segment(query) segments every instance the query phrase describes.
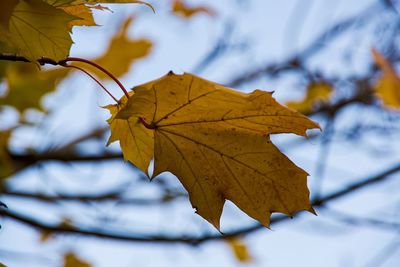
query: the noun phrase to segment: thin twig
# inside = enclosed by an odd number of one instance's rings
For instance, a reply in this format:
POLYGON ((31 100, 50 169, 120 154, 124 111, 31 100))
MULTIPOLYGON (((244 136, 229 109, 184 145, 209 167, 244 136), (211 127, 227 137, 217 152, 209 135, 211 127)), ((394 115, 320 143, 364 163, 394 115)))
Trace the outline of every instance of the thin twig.
POLYGON ((110 72, 101 66, 96 63, 86 59, 75 57, 69 57, 65 59, 58 62, 58 64, 63 66, 68 62, 82 62, 90 65, 98 69, 106 74, 113 80, 117 83, 120 88, 124 93, 127 98, 129 98, 130 97, 128 92, 119 80, 110 72))
MULTIPOLYGON (((19 62, 32 62, 32 61, 22 56, 19 56, 14 54, 4 53, 0 53, 0 60, 12 61, 19 62)), ((42 57, 36 61, 41 65, 49 64, 52 65, 59 65, 58 62, 49 58, 42 57)))
MULTIPOLYGON (((129 98, 129 94, 125 87, 122 84, 113 74, 101 66, 96 63, 86 59, 75 57, 69 57, 65 59, 58 61, 53 60, 53 59, 43 57, 35 61, 42 65, 48 64, 53 65, 58 65, 66 67, 66 63, 69 62, 82 62, 90 65, 98 69, 107 75, 118 84, 118 85, 124 93, 127 98, 129 98)), ((25 57, 12 54, 4 53, 0 53, 0 60, 14 61, 25 62, 33 62, 25 57)))
POLYGON ((92 75, 88 72, 82 68, 77 66, 71 65, 64 65, 64 67, 71 68, 73 68, 79 70, 83 72, 91 78, 107 93, 117 104, 119 103, 117 99, 112 95, 110 91, 107 90, 103 84, 92 75))

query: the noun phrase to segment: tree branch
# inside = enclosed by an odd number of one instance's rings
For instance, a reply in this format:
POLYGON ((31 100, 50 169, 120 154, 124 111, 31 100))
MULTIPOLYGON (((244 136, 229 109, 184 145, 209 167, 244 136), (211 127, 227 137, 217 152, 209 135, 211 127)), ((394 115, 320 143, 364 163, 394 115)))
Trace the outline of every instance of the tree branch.
MULTIPOLYGON (((62 233, 69 234, 78 234, 84 236, 125 241, 142 242, 167 243, 184 243, 194 245, 196 245, 210 241, 227 239, 251 233, 264 228, 264 226, 257 224, 251 226, 228 232, 222 235, 209 234, 201 237, 193 236, 177 236, 155 235, 146 235, 135 233, 126 234, 86 229, 83 227, 77 227, 61 224, 62 225, 57 225, 45 223, 17 212, 12 211, 2 208, 4 209, 0 209, 0 214, 4 216, 31 226, 40 229, 60 234, 62 233)), ((359 182, 354 183, 345 188, 329 194, 313 201, 312 204, 314 207, 323 206, 329 202, 343 197, 351 193, 366 187, 383 181, 392 175, 400 171, 400 164, 396 164, 396 165, 376 175, 367 178, 359 182)), ((286 221, 291 217, 279 216, 271 219, 271 224, 275 224, 286 221)))
POLYGON ((73 153, 54 153, 32 154, 27 154, 23 155, 15 154, 10 154, 11 159, 24 165, 30 165, 42 161, 48 161, 77 162, 97 161, 104 160, 108 160, 121 159, 123 158, 121 153, 106 153, 98 155, 94 155, 84 156, 71 152, 73 153))
MULTIPOLYGON (((12 61, 19 62, 32 62, 32 61, 22 56, 20 56, 13 54, 4 53, 0 53, 0 60, 12 61)), ((37 62, 41 65, 49 64, 52 65, 59 65, 59 63, 52 59, 43 57, 37 60, 37 62)))
POLYGON ((124 198, 119 191, 101 194, 93 194, 69 195, 65 195, 61 194, 57 195, 49 195, 38 193, 23 192, 3 190, 1 194, 5 196, 22 198, 26 198, 51 203, 55 203, 61 201, 86 202, 90 203, 93 202, 114 201, 119 204, 140 205, 153 205, 170 202, 170 201, 179 197, 187 196, 187 194, 173 193, 167 194, 160 198, 155 198, 151 199, 147 198, 124 198))

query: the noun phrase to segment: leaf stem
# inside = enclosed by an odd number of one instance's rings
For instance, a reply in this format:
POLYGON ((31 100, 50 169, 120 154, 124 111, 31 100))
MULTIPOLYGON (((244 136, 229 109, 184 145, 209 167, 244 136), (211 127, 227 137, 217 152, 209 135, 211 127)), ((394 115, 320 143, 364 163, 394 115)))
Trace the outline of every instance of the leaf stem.
POLYGON ((59 65, 66 65, 67 62, 75 61, 76 62, 82 62, 93 66, 101 71, 107 75, 118 84, 118 85, 124 93, 127 98, 129 98, 129 94, 125 87, 122 84, 115 76, 105 69, 96 63, 86 59, 75 57, 69 57, 65 59, 58 62, 59 65))
POLYGON ((154 124, 151 123, 150 125, 143 117, 139 117, 139 121, 148 129, 154 129, 156 128, 154 124))
POLYGON ((119 103, 119 102, 105 87, 105 86, 92 75, 88 72, 82 68, 78 67, 78 66, 63 64, 62 66, 69 68, 72 68, 77 69, 83 72, 94 80, 112 99, 117 103, 119 103))

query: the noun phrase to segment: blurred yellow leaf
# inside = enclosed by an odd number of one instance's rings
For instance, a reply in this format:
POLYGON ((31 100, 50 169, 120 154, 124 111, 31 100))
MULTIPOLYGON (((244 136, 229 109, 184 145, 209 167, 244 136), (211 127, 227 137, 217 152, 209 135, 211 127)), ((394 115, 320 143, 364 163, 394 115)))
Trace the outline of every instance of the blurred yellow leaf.
MULTIPOLYGON (((47 241, 54 236, 55 232, 53 231, 45 230, 41 230, 40 235, 40 240, 41 242, 45 242, 47 241)), ((60 223, 59 226, 62 227, 69 226, 73 226, 72 220, 70 218, 66 218, 64 217, 60 223)))
MULTIPOLYGON (((72 43, 67 24, 76 18, 40 0, 20 0, 13 10, 7 27, 2 23, 0 29, 0 40, 8 44, 16 49, 18 54, 24 56, 29 60, 34 61, 43 57, 47 57, 57 61, 67 57, 72 43)), ((8 6, 7 2, 4 6, 8 6)))
POLYGON ((63 267, 91 267, 92 265, 76 256, 73 252, 66 252, 64 256, 64 260, 63 267))
POLYGON ((1 263, 0 262, 0 267, 7 267, 7 266, 1 263))
POLYGON ((32 64, 12 62, 7 65, 5 77, 7 86, 7 90, 4 95, 0 95, 0 105, 6 105, 11 106, 22 112, 29 108, 33 108, 42 110, 40 103, 41 98, 46 94, 54 90, 59 82, 67 75, 69 69, 63 68, 57 68, 49 70, 41 71, 36 66, 32 64))
POLYGON ((286 103, 287 107, 298 110, 299 112, 306 113, 311 111, 315 105, 325 102, 329 100, 332 94, 333 90, 332 86, 326 82, 319 82, 315 83, 308 84, 306 95, 302 100, 298 101, 291 101, 286 103))
POLYGON ((385 106, 396 109, 400 108, 400 79, 395 70, 389 61, 384 58, 376 49, 372 49, 372 54, 376 64, 382 71, 381 77, 379 78, 374 86, 374 88, 377 94, 382 100, 385 106))
POLYGON ((45 242, 49 240, 53 235, 54 232, 52 231, 45 230, 41 230, 40 237, 40 242, 45 242))
POLYGON ((184 0, 173 0, 172 9, 173 13, 174 13, 184 18, 190 18, 195 15, 199 13, 204 13, 214 17, 215 13, 215 12, 208 7, 204 6, 198 6, 192 7, 186 4, 184 0))
MULTIPOLYGON (((287 108, 276 102, 270 93, 258 90, 248 94, 238 92, 190 74, 177 75, 170 73, 164 77, 133 88, 134 94, 120 107, 116 105, 109 107, 114 115, 109 121, 113 137, 110 142, 119 140, 124 153, 128 148, 124 147, 124 137, 131 135, 136 137, 137 143, 148 148, 154 146, 154 170, 152 178, 166 171, 175 174, 189 193, 189 198, 197 213, 219 229, 220 225, 220 218, 225 201, 230 200, 250 216, 257 220, 265 226, 269 226, 271 212, 279 212, 291 215, 300 210, 306 210, 313 212, 309 199, 309 193, 306 182, 308 174, 298 167, 276 148, 269 139, 269 134, 290 133, 306 136, 306 129, 319 128, 317 124, 298 112, 287 108), (125 120, 125 127, 117 128, 112 126, 115 120, 125 120)), ((147 153, 144 159, 136 159, 132 163, 137 166, 150 161, 153 153, 147 153)), ((136 146, 131 154, 141 150, 136 146)))
POLYGON ((246 245, 241 239, 235 238, 231 238, 226 240, 233 253, 235 257, 239 262, 243 263, 247 263, 252 261, 252 257, 250 254, 248 249, 246 245))
MULTIPOLYGON (((151 49, 152 44, 149 40, 145 39, 130 39, 128 36, 129 25, 130 26, 134 18, 128 18, 123 24, 120 30, 115 35, 110 42, 107 51, 101 56, 93 61, 104 68, 111 72, 115 76, 119 77, 127 73, 134 62, 148 55, 151 49)), ((109 77, 103 73, 93 68, 93 72, 97 74, 100 78, 105 79, 109 79, 109 77)))
POLYGON ((8 142, 11 132, 11 130, 8 130, 4 131, 0 131, 0 180, 9 176, 13 171, 12 161, 8 153, 8 142))

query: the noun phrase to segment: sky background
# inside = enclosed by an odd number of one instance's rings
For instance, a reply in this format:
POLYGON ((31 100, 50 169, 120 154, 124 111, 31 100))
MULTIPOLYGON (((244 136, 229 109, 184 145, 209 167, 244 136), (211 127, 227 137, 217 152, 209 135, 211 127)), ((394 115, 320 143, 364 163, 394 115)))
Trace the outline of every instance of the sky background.
MULTIPOLYGON (((253 66, 261 66, 267 62, 279 62, 299 52, 328 27, 339 21, 363 10, 375 1, 357 0, 345 1, 289 0, 277 1, 206 0, 190 2, 205 4, 217 12, 214 18, 201 13, 188 21, 172 16, 168 8, 169 1, 154 3, 156 14, 142 5, 108 5, 115 13, 95 12, 96 21, 101 27, 75 27, 72 36, 75 43, 70 54, 78 57, 93 58, 103 53, 109 39, 127 16, 134 15, 135 19, 129 32, 132 37, 144 37, 153 41, 154 46, 150 55, 132 66, 131 71, 120 80, 128 88, 157 78, 172 70, 177 73, 192 72, 222 35, 228 24, 232 25, 232 33, 228 41, 239 45, 202 70, 194 73, 212 81, 224 84, 253 66)), ((305 212, 297 214, 295 219, 253 233, 243 238, 254 260, 245 266, 324 266, 328 267, 377 266, 376 259, 384 267, 398 267, 400 260, 400 249, 384 261, 378 257, 380 251, 394 242, 400 242, 397 232, 368 227, 354 226, 335 220, 334 211, 369 217, 390 218, 399 213, 399 207, 389 204, 398 203, 398 174, 373 192, 367 189, 329 204, 326 210, 317 210, 318 216, 305 212)), ((61 235, 41 244, 39 231, 8 220, 2 220, 0 234, 0 260, 10 267, 39 266, 61 266, 60 258, 64 252, 70 250, 97 267, 122 266, 166 267, 171 266, 240 266, 226 242, 211 242, 195 247, 183 244, 175 245, 143 244, 61 235)), ((31 213, 55 223, 61 217, 69 216, 86 225, 91 225, 93 218, 103 217, 117 232, 187 234, 217 233, 215 229, 193 211, 188 200, 184 199, 155 208, 117 206, 113 204, 93 207, 89 212, 74 204, 64 204, 62 211, 51 207, 43 210, 38 203, 18 200, 14 198, 1 198, 10 208, 31 213)), ((51 113, 35 131, 28 129, 19 129, 11 141, 15 149, 29 145, 37 149, 52 145, 48 140, 68 141, 105 123, 110 114, 101 106, 111 104, 111 99, 83 74, 75 73, 58 88, 57 92, 46 97, 44 103, 51 113)), ((52 192, 97 192, 116 184, 114 177, 119 176, 118 183, 129 184, 140 177, 122 162, 109 162, 94 165, 80 164, 68 169, 56 163, 48 163, 44 168, 26 171, 13 180, 13 187, 52 192)), ((331 147, 327 161, 322 192, 331 192, 363 177, 377 173, 396 162, 400 155, 400 149, 396 144, 386 154, 374 154, 355 143, 343 142, 331 147)), ((358 32, 327 44, 323 53, 308 62, 312 68, 340 76, 349 73, 363 73, 370 59, 370 49, 375 45, 369 34, 358 32), (351 61, 346 61, 343 53, 348 50, 352 53, 351 61)), ((291 142, 298 142, 299 138, 292 135, 272 136, 272 139, 292 161, 309 173, 309 185, 312 193, 319 154, 319 140, 302 140, 301 145, 287 146, 291 142)), ((274 97, 280 102, 300 98, 304 91, 292 89, 301 86, 298 81, 289 77, 277 80, 262 78, 236 89, 251 91, 258 88, 275 92, 274 97)), ((255 222, 228 202, 221 221, 222 232, 251 224, 255 222)), ((378 121, 382 118, 375 113, 351 108, 338 121, 336 127, 344 126, 356 119, 378 121)), ((150 183, 143 183, 128 192, 134 196, 157 196, 159 189, 150 183)), ((99 142, 90 142, 80 146, 84 153, 95 153, 99 148, 99 142)), ((172 175, 164 175, 156 179, 163 179, 176 186, 181 186, 172 175)), ((107 82, 107 86, 118 97, 123 96, 115 85, 107 82)), ((43 115, 32 111, 29 115, 34 120, 40 120, 43 115)), ((117 152, 120 146, 114 142, 108 149, 117 152)), ((379 140, 367 136, 367 142, 379 144, 379 140)), ((395 144, 399 134, 390 137, 395 144)), ((13 113, 9 110, 7 117, 12 119, 13 113)), ((314 118, 324 127, 325 122, 314 118)), ((317 130, 309 134, 319 134, 317 130)))

